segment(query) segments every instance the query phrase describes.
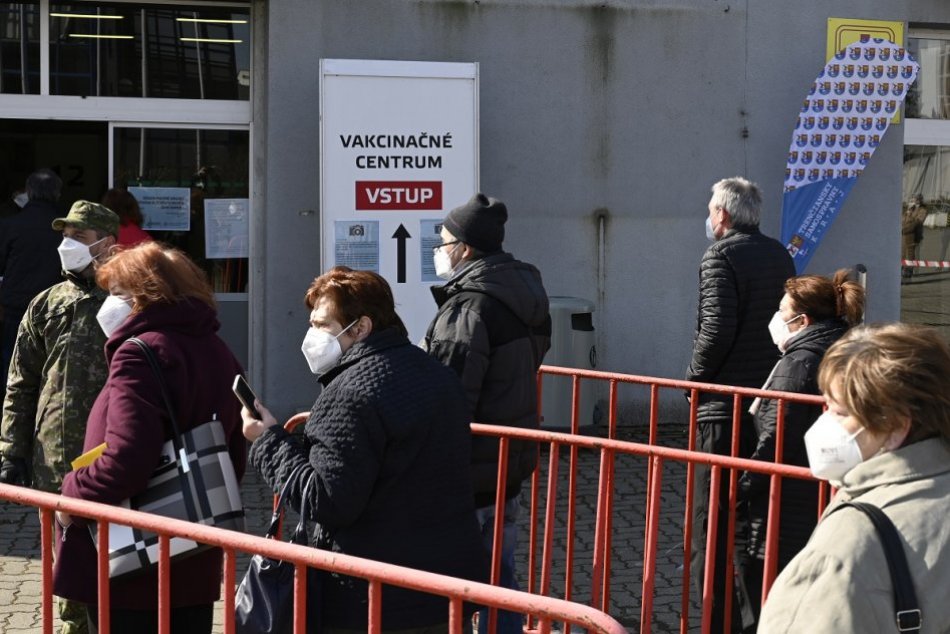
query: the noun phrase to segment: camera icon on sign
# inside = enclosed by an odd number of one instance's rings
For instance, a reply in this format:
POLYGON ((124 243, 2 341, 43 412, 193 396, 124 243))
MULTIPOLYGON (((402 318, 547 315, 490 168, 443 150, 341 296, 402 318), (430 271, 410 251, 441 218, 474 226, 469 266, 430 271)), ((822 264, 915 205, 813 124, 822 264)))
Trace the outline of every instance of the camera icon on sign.
POLYGON ((349 237, 363 237, 365 234, 365 227, 360 224, 356 224, 349 227, 349 237))

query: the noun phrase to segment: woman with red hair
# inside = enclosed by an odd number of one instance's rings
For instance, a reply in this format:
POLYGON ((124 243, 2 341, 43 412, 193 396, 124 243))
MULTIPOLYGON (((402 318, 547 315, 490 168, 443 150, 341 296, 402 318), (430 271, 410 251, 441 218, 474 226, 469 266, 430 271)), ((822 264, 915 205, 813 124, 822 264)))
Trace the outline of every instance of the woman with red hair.
MULTIPOLYGON (((246 445, 240 430, 239 404, 229 388, 235 375, 244 371, 217 332, 219 325, 212 291, 204 273, 182 252, 151 241, 118 253, 97 270, 96 280, 110 293, 97 317, 108 338, 105 349, 110 375, 89 414, 84 444, 84 452, 105 443, 105 451, 90 465, 68 473, 62 486, 62 495, 114 505, 145 490, 172 430, 160 385, 142 350, 128 339, 135 336, 145 342, 157 357, 181 433, 216 418, 221 421, 238 480, 242 477, 246 462, 246 445)), ((206 634, 212 630, 212 606, 221 593, 222 550, 211 549, 172 563, 171 606, 171 630, 177 634, 206 634)), ((97 626, 96 549, 86 527, 90 521, 58 514, 61 527, 54 573, 54 593, 86 604, 90 621, 97 626)), ((157 628, 157 569, 153 568, 136 577, 115 579, 110 583, 111 627, 114 632, 155 632, 157 628)))

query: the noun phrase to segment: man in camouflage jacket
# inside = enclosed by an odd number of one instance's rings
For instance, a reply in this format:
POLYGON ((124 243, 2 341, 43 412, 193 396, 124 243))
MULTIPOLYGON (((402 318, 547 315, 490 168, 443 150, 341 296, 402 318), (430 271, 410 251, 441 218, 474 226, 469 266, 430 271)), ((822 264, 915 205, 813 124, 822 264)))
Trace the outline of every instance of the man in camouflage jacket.
POLYGON ((104 353, 105 336, 95 317, 108 293, 95 284, 95 264, 106 259, 117 237, 118 217, 104 206, 78 200, 67 217, 54 220, 53 228, 86 245, 94 259, 77 271, 64 271, 64 281, 42 292, 31 301, 19 328, 14 355, 11 363, 0 429, 0 450, 3 460, 0 470, 0 481, 27 485, 39 490, 58 493, 63 478, 70 468, 70 462, 82 453, 87 415, 107 377, 107 368, 104 353))
MULTIPOLYGON (((71 461, 81 454, 89 411, 106 381, 108 369, 104 352, 105 335, 95 318, 109 292, 98 287, 95 281, 96 266, 109 257, 118 235, 119 220, 117 215, 101 205, 80 200, 75 203, 67 216, 53 220, 52 227, 78 243, 79 257, 60 254, 65 280, 37 295, 30 303, 20 324, 10 368, 0 427, 0 482, 25 485, 43 491, 58 493, 71 461)), ((84 634, 88 631, 84 605, 60 599, 58 609, 62 625, 61 634, 84 634)))

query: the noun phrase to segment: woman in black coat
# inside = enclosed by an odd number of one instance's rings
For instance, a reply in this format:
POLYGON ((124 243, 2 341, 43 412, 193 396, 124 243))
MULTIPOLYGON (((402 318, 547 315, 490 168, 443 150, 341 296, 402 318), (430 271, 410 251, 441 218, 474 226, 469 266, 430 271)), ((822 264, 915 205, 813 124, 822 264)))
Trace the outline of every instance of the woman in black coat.
MULTIPOLYGON (((762 389, 816 395, 820 394, 817 382, 819 364, 828 348, 863 318, 865 295, 863 286, 849 279, 849 270, 838 270, 832 279, 824 276, 808 275, 790 278, 785 284, 785 293, 769 326, 773 341, 783 354, 762 389)), ((818 482, 787 478, 782 480, 778 565, 779 572, 806 543, 818 520, 818 482)), ((751 559, 744 579, 751 596, 757 599, 761 596, 769 498, 770 476, 746 472, 739 480, 740 496, 747 509, 749 521, 748 555, 751 559)), ((782 464, 808 466, 803 435, 823 410, 820 406, 797 403, 786 403, 782 464)), ((756 399, 750 411, 754 416, 757 445, 751 459, 775 462, 777 401, 756 399)))
MULTIPOLYGON (((302 436, 287 433, 260 403, 261 419, 255 419, 247 409, 242 410, 245 437, 253 442, 248 460, 275 490, 281 489, 298 466, 304 472, 291 486, 290 505, 298 510, 306 481, 313 475, 315 481, 308 494, 308 515, 319 524, 318 545, 333 551, 447 575, 481 581, 487 580, 487 567, 475 514, 469 463, 471 412, 460 382, 450 370, 409 342, 405 328, 396 311, 388 282, 375 273, 336 267, 315 280, 306 294, 310 325, 302 349, 312 372, 318 375, 323 390, 313 407, 302 436)), ((322 580, 321 615, 324 631, 365 630, 367 621, 367 583, 338 574, 322 580)), ((443 597, 386 586, 382 596, 382 630, 401 630, 448 624, 448 603, 443 597)))

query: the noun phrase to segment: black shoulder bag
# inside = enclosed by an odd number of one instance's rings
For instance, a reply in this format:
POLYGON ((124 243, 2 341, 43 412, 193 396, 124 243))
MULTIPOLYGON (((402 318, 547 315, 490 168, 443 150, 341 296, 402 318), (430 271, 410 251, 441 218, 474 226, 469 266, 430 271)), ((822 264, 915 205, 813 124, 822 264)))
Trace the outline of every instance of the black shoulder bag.
POLYGON ((845 507, 851 507, 862 511, 872 522, 881 540, 892 582, 894 595, 896 624, 899 632, 921 632, 922 617, 907 562, 898 531, 891 521, 881 509, 869 503, 853 501, 841 503, 833 512, 845 507))

